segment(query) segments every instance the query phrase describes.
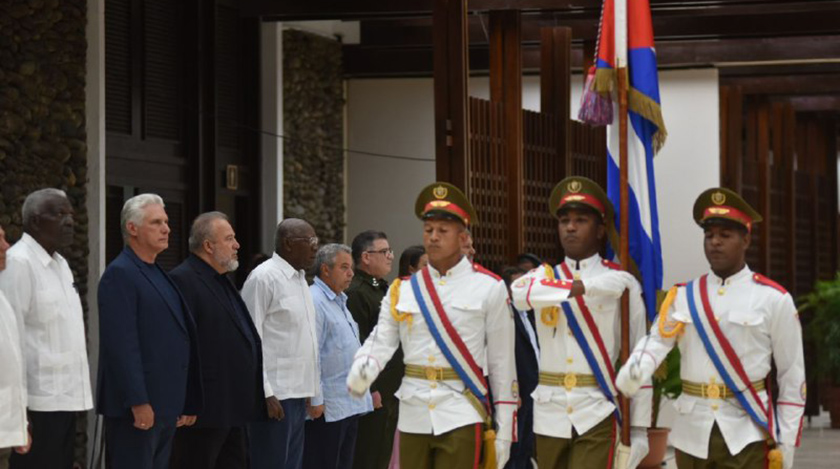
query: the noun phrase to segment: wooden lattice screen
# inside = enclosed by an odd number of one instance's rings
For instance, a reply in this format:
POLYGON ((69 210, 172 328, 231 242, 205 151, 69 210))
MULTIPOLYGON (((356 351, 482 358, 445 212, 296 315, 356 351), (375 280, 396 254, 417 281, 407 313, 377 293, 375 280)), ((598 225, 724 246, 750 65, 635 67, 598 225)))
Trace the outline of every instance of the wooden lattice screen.
MULTIPOLYGON (((471 96, 469 100, 469 171, 470 198, 478 213, 479 222, 473 230, 477 261, 491 269, 497 270, 511 262, 518 253, 507 252, 509 210, 507 203, 508 185, 506 175, 504 121, 501 104, 471 96)), ((566 162, 558 153, 560 135, 556 118, 550 114, 523 110, 524 207, 520 228, 524 233, 525 252, 530 252, 550 261, 558 260, 562 254, 557 236, 556 222, 546 207, 551 190, 566 174, 566 162)), ((606 136, 603 128, 594 128, 572 120, 571 165, 574 174, 586 176, 604 185, 606 177, 606 136)))

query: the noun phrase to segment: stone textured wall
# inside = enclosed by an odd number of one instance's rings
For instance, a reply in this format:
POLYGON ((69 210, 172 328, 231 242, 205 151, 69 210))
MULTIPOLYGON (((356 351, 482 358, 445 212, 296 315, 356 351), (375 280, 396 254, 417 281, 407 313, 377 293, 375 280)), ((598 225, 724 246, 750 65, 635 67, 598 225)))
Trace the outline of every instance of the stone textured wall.
POLYGON ((304 218, 312 224, 323 243, 344 241, 344 192, 343 119, 344 100, 341 57, 341 44, 337 41, 300 31, 286 30, 283 37, 283 67, 284 139, 284 213, 286 217, 304 218))
MULTIPOLYGON (((28 193, 44 187, 55 187, 66 191, 76 212, 76 237, 73 246, 62 253, 70 262, 83 302, 86 298, 87 260, 88 251, 86 199, 87 163, 86 153, 85 108, 86 0, 16 0, 6 2, 0 10, 0 222, 12 243, 21 237, 21 206, 28 193)), ((84 462, 84 417, 79 424, 77 461, 84 462)))

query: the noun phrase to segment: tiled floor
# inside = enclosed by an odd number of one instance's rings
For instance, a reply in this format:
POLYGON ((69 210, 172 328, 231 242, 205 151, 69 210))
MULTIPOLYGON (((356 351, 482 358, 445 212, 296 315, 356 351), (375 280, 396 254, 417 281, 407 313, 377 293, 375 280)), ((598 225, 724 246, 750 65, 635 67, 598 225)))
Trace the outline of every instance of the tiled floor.
MULTIPOLYGON (((840 468, 840 429, 829 429, 829 419, 827 413, 812 419, 810 424, 806 421, 803 432, 801 446, 795 453, 794 464, 794 469, 835 469, 840 468)), ((665 467, 669 469, 677 469, 673 457, 673 450, 670 448, 665 467)))

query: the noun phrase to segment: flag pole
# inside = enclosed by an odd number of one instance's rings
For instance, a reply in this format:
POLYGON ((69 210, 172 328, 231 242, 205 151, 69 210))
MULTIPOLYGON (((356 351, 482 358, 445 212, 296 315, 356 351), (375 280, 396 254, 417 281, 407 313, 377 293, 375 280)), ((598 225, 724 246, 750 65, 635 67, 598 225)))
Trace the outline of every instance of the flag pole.
MULTIPOLYGON (((629 245, 629 190, 628 167, 628 98, 627 39, 627 0, 616 0, 615 5, 616 73, 618 102, 619 144, 619 183, 620 237, 619 256, 623 270, 628 271, 630 266, 629 245)), ((622 365, 626 363, 629 357, 630 348, 629 325, 629 291, 625 290, 621 298, 621 340, 620 361, 622 365)), ((627 397, 619 395, 620 412, 622 416, 622 425, 620 437, 621 443, 629 447, 630 443, 630 424, 629 401, 627 397)))

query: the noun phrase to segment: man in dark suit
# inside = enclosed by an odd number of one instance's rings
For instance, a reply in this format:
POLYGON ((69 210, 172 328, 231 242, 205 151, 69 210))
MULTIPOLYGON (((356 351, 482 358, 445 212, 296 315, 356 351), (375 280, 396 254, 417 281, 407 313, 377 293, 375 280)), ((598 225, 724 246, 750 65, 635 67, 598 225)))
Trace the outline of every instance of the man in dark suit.
POLYGON ((226 274, 235 271, 239 265, 237 253, 239 245, 226 215, 220 212, 208 212, 198 216, 192 226, 189 239, 190 256, 170 273, 194 316, 201 348, 201 366, 204 395, 204 411, 198 418, 195 426, 181 428, 176 431, 172 457, 172 469, 241 469, 247 468, 245 424, 266 415, 263 386, 261 342, 244 302, 226 274))
POLYGON ((100 357, 98 378, 97 409, 105 418, 106 453, 111 467, 122 469, 165 469, 169 467, 169 458, 176 427, 193 424, 202 407, 202 397, 195 325, 189 310, 175 284, 155 262, 157 255, 167 248, 170 230, 163 200, 155 194, 142 194, 127 200, 121 214, 121 226, 126 247, 107 268, 99 284, 98 295, 100 322, 100 357))
MULTIPOLYGON (((535 438, 533 430, 533 399, 531 395, 537 387, 539 378, 539 347, 534 323, 533 310, 525 312, 517 310, 512 306, 515 328, 515 357, 520 400, 521 404, 517 413, 517 421, 518 441, 512 445, 510 458, 505 469, 526 469, 532 467, 532 459, 534 455, 535 438)), ((520 267, 507 267, 501 275, 509 289, 513 281, 527 272, 520 267)))

